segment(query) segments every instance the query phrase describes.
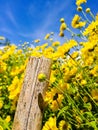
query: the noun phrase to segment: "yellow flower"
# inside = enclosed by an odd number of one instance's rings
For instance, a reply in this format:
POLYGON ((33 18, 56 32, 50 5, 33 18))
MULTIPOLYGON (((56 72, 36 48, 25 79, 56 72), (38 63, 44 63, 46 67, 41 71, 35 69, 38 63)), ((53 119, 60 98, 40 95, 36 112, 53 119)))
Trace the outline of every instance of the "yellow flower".
POLYGON ((17 51, 17 54, 22 54, 22 49, 21 49, 17 51))
POLYGON ((67 26, 65 22, 63 22, 60 27, 60 31, 64 31, 67 27, 67 26))
POLYGON ((15 76, 19 74, 19 67, 18 66, 14 68, 15 67, 13 67, 10 73, 11 76, 15 76))
POLYGON ((3 106, 3 102, 1 98, 0 100, 0 108, 1 110, 3 106))
POLYGON ((49 32, 45 37, 44 39, 46 40, 49 39, 50 35, 49 32))
POLYGON ((57 49, 57 53, 58 53, 63 57, 68 51, 69 53, 69 51, 72 47, 77 46, 77 42, 74 40, 72 39, 67 42, 69 43, 64 43, 63 45, 58 47, 57 49))
POLYGON ((45 81, 46 79, 46 75, 44 73, 40 73, 38 76, 38 80, 41 82, 45 81))
POLYGON ((12 100, 18 96, 19 96, 20 90, 22 85, 23 79, 18 79, 18 77, 16 75, 13 80, 11 85, 8 87, 9 95, 9 99, 13 99, 12 100))
POLYGON ((9 55, 7 51, 6 53, 3 54, 1 58, 3 60, 4 60, 8 59, 9 55))
POLYGON ((40 42, 40 39, 37 39, 33 41, 36 43, 40 42))
POLYGON ((72 77, 76 75, 77 69, 78 71, 77 67, 73 67, 70 71, 69 75, 72 77))
POLYGON ((79 22, 79 25, 78 23, 77 28, 80 28, 86 25, 86 22, 81 22, 83 21, 79 22))
POLYGON ((52 43, 52 46, 59 46, 60 44, 60 42, 58 41, 56 41, 52 43))
POLYGON ((3 48, 6 50, 6 53, 3 54, 1 58, 3 60, 5 60, 9 58, 9 56, 13 54, 16 48, 16 46, 14 45, 12 45, 8 47, 3 48))
POLYGON ((80 52, 76 51, 72 53, 71 56, 73 59, 77 57, 78 57, 79 53, 80 52))
POLYGON ((10 122, 11 118, 8 114, 5 120, 6 122, 10 122))
POLYGON ((75 78, 77 79, 75 80, 82 80, 82 73, 78 73, 75 78))
POLYGON ((7 64, 4 62, 0 61, 0 73, 4 72, 4 70, 5 72, 7 68, 7 64))
POLYGON ((75 15, 73 19, 72 18, 71 26, 74 28, 80 28, 84 26, 85 26, 86 22, 79 21, 81 20, 81 19, 79 15, 75 15))
POLYGON ((45 102, 48 102, 50 104, 53 100, 54 94, 56 93, 55 89, 51 89, 51 91, 47 91, 45 97, 45 102))
POLYGON ((53 102, 52 100, 52 103, 50 107, 52 110, 53 111, 57 111, 59 107, 59 105, 55 99, 53 102))
POLYGON ((75 15, 73 19, 72 20, 72 24, 71 22, 72 27, 75 27, 76 25, 76 23, 77 25, 80 19, 81 19, 79 15, 75 15))
POLYGON ((76 40, 72 39, 70 39, 68 43, 70 43, 68 45, 70 49, 73 47, 77 46, 78 44, 76 40))
POLYGON ((43 130, 58 130, 57 126, 56 125, 56 117, 50 117, 49 119, 45 124, 42 129, 43 130))
POLYGON ((62 105, 62 101, 64 97, 62 94, 58 94, 56 93, 53 98, 54 98, 54 99, 50 105, 50 108, 53 110, 51 111, 55 111, 59 109, 62 105), (56 99, 55 100, 55 95, 57 95, 56 99))
POLYGON ((54 49, 51 47, 46 48, 43 52, 43 55, 48 58, 52 58, 52 53, 53 55, 54 49))
POLYGON ((4 130, 2 126, 0 124, 0 130, 4 130))
POLYGON ((84 37, 85 36, 89 35, 90 36, 88 37, 93 36, 92 38, 92 40, 94 36, 98 36, 98 20, 94 21, 92 21, 91 24, 88 25, 88 26, 83 33, 84 37))
POLYGON ((87 81, 85 80, 81 80, 81 85, 83 85, 87 84, 87 81))
POLYGON ((44 43, 41 47, 41 48, 43 52, 48 45, 48 43, 44 43))
POLYGON ((16 105, 18 100, 18 96, 14 98, 10 109, 11 112, 16 110, 16 105))
POLYGON ((1 49, 0 51, 0 55, 4 54, 3 53, 1 49))
POLYGON ((69 130, 70 126, 69 125, 65 120, 61 120, 59 123, 59 130, 69 130))
POLYGON ((63 91, 65 91, 69 89, 70 88, 70 84, 66 83, 62 84, 60 84, 60 89, 63 91))
POLYGON ((91 92, 91 94, 94 100, 95 99, 97 102, 98 100, 98 89, 96 88, 97 89, 93 89, 91 92))
POLYGON ((88 1, 86 0, 76 0, 76 5, 79 6, 83 3, 86 3, 88 1))
POLYGON ((53 83, 55 81, 56 77, 54 75, 55 72, 53 71, 51 71, 50 78, 50 83, 53 83))

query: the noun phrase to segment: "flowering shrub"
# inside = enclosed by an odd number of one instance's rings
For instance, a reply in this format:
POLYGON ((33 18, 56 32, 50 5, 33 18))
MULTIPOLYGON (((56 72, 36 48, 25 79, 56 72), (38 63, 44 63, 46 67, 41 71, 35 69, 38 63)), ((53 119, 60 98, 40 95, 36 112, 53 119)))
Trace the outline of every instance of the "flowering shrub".
MULTIPOLYGON (((44 56, 52 60, 51 73, 48 90, 45 97, 44 102, 45 100, 45 105, 42 125, 42 130, 72 130, 77 129, 84 130, 84 129, 88 130, 92 129, 97 130, 98 126, 98 15, 94 16, 90 10, 90 8, 87 8, 85 13, 80 5, 86 2, 86 0, 76 0, 77 10, 84 15, 85 20, 83 21, 79 15, 75 15, 72 21, 72 27, 80 30, 80 33, 78 35, 70 30, 65 22, 64 18, 61 18, 60 23, 61 21, 60 31, 59 36, 64 37, 64 31, 69 31, 73 37, 71 39, 67 39, 61 46, 59 41, 54 41, 50 38, 54 33, 47 34, 44 39, 51 42, 51 46, 48 46, 48 42, 40 46, 37 46, 32 49, 24 43, 21 49, 14 45, 7 46, 6 45, 4 49, 0 50, 0 130, 11 130, 14 116, 17 103, 24 76, 25 67, 28 61, 28 56, 34 56, 39 57, 44 56), (88 19, 86 13, 90 14, 92 18, 92 22, 88 19), (77 42, 79 41, 74 39, 78 36, 81 40, 81 42, 77 42)), ((44 74, 40 74, 38 78, 42 81, 47 79, 44 74)), ((40 42, 40 38, 34 41, 36 43, 40 42)))

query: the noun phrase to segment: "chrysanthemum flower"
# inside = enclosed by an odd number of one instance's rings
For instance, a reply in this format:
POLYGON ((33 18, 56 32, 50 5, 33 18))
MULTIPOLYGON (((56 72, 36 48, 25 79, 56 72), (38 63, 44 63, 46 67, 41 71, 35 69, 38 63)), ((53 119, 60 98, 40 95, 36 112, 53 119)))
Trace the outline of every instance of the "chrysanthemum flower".
POLYGON ((86 25, 86 22, 79 21, 81 20, 81 19, 79 15, 75 15, 73 19, 72 20, 71 24, 73 28, 80 28, 86 25))
POLYGON ((0 124, 0 130, 4 130, 2 126, 0 124))
POLYGON ((50 35, 49 32, 45 37, 44 39, 46 40, 49 39, 50 35))
POLYGON ((36 43, 40 42, 40 39, 37 39, 33 41, 36 43))
POLYGON ((69 126, 67 122, 64 121, 66 120, 61 120, 59 123, 59 130, 69 130, 69 126))
POLYGON ((98 100, 98 89, 96 88, 97 89, 93 89, 91 92, 91 94, 94 100, 95 99, 97 102, 98 100))
POLYGON ((11 118, 10 115, 7 115, 6 119, 5 120, 6 122, 10 122, 11 118))
POLYGON ((86 0, 76 0, 76 5, 79 6, 83 3, 86 3, 88 1, 86 0))
POLYGON ((59 46, 60 44, 60 42, 58 41, 56 41, 52 43, 52 46, 59 46))
POLYGON ((67 27, 66 23, 64 23, 66 22, 62 23, 60 27, 60 31, 64 31, 67 27))
POLYGON ((42 129, 43 130, 58 130, 57 126, 56 125, 56 117, 50 117, 49 119, 45 124, 42 129))

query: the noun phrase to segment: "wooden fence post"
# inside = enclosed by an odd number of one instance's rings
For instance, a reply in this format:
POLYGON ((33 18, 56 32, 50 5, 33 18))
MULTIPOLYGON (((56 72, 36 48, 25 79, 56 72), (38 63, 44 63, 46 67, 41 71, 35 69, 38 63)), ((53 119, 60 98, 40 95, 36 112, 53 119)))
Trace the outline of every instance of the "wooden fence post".
POLYGON ((44 57, 38 58, 34 57, 30 57, 29 60, 26 70, 26 72, 23 85, 21 90, 19 98, 15 115, 13 125, 12 130, 41 130, 42 120, 42 115, 43 115, 39 107, 38 102, 38 95, 41 94, 44 96, 47 89, 48 83, 47 81, 41 82, 38 79, 38 74, 40 73, 44 73, 46 75, 47 79, 49 79, 50 73, 51 60, 44 57))

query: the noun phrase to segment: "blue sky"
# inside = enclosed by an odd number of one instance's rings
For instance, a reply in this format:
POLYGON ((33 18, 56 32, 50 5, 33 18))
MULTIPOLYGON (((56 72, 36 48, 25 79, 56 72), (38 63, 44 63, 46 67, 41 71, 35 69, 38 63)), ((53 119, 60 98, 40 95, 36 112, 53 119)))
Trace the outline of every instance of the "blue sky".
MULTIPOLYGON (((26 41, 30 42, 38 38, 43 39, 46 34, 51 32, 55 32, 55 40, 59 39, 58 38, 59 28, 60 24, 59 19, 63 17, 65 18, 66 23, 70 26, 72 18, 73 18, 74 14, 78 13, 77 12, 76 9, 75 0, 0 0, 0 36, 3 36, 9 38, 12 43, 18 44, 21 39, 23 43, 25 41, 26 41)), ((88 0, 87 4, 83 5, 85 7, 83 8, 90 7, 93 13, 96 14, 98 11, 98 0, 88 0)))

